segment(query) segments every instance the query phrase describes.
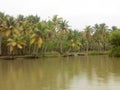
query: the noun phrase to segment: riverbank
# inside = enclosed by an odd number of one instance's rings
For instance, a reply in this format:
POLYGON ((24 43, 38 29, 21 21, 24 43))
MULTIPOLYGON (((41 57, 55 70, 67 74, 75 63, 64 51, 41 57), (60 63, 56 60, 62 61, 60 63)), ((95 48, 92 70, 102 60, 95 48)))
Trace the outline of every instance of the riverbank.
POLYGON ((86 54, 91 55, 109 55, 109 51, 88 51, 90 52, 86 52, 86 54))
POLYGON ((87 52, 75 52, 65 53, 61 55, 60 53, 56 52, 52 52, 40 53, 36 55, 21 55, 7 56, 0 56, 0 59, 5 60, 14 60, 18 58, 32 59, 42 58, 46 58, 59 57, 71 57, 80 56, 93 55, 109 55, 109 51, 98 51, 100 52, 96 51, 91 51, 87 52))

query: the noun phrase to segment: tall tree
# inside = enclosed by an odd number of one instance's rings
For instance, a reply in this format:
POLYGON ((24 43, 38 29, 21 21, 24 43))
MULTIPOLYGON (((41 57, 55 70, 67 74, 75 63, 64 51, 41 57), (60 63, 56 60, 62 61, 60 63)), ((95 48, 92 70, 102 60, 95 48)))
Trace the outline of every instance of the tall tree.
POLYGON ((92 45, 92 41, 93 37, 92 39, 93 29, 90 27, 92 26, 87 26, 84 30, 85 37, 86 41, 85 43, 86 47, 86 51, 89 51, 87 50, 91 49, 92 45))
POLYGON ((1 50, 2 46, 2 35, 3 33, 2 32, 4 31, 4 27, 3 24, 5 16, 4 13, 0 12, 0 56, 2 53, 2 48, 1 50))

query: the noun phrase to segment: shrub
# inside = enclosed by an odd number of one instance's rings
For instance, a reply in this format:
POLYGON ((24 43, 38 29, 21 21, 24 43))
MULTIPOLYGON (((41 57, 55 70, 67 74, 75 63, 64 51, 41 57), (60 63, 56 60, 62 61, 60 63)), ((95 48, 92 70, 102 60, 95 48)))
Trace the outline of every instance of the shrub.
POLYGON ((110 44, 114 47, 116 47, 120 46, 120 30, 117 30, 113 31, 110 35, 109 40, 110 44))
POLYGON ((110 56, 120 57, 120 46, 112 48, 112 50, 110 52, 110 56))
POLYGON ((120 30, 116 30, 114 31, 110 34, 109 41, 112 46, 112 49, 110 53, 110 56, 113 56, 120 57, 120 30))

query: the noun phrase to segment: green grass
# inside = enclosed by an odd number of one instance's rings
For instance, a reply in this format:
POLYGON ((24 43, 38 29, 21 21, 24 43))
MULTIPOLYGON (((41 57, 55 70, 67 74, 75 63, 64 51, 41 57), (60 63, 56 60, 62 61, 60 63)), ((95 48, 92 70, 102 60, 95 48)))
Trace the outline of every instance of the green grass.
POLYGON ((108 55, 109 53, 109 51, 90 51, 86 53, 89 55, 108 55))
POLYGON ((45 52, 47 53, 38 54, 38 57, 59 57, 61 55, 57 52, 45 52))

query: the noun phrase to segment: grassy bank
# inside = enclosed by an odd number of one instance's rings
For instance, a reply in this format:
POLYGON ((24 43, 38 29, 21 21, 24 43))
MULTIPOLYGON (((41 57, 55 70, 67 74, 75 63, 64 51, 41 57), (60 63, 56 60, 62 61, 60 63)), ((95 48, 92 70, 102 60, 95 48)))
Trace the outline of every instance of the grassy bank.
POLYGON ((109 53, 109 51, 88 51, 90 52, 86 52, 86 54, 91 55, 108 55, 109 53))
POLYGON ((19 58, 31 59, 38 58, 46 58, 59 57, 69 57, 80 56, 93 55, 109 55, 109 51, 91 51, 87 52, 69 52, 71 53, 67 52, 69 53, 64 53, 61 55, 60 53, 56 52, 50 52, 40 53, 36 55, 21 55, 7 56, 0 56, 0 59, 8 60, 12 60, 13 58, 13 60, 19 58))

